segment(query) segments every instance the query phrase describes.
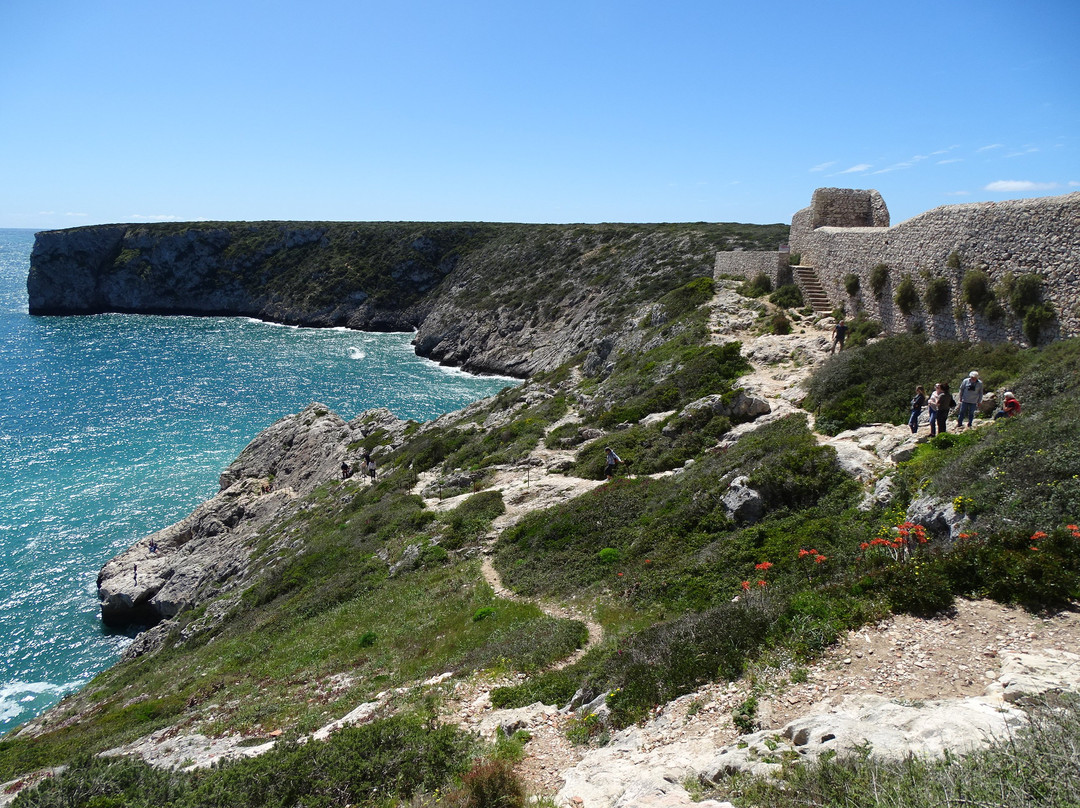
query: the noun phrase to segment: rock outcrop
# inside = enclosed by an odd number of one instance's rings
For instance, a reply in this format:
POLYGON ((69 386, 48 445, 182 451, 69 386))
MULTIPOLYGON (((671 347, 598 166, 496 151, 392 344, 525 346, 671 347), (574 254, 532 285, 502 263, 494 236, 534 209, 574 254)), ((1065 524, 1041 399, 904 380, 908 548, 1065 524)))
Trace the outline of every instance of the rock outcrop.
MULTIPOLYGON (((181 521, 142 540, 106 563, 98 575, 97 586, 103 621, 110 625, 155 626, 176 616, 181 610, 240 587, 256 571, 249 569, 251 543, 258 531, 288 511, 289 506, 321 484, 339 478, 342 461, 355 463, 358 457, 348 446, 378 428, 391 435, 391 443, 399 441, 405 425, 384 409, 368 411, 347 423, 320 404, 310 404, 303 412, 285 417, 258 435, 220 476, 220 492, 181 521)), ((154 649, 166 632, 161 628, 142 633, 128 651, 130 657, 154 649)))

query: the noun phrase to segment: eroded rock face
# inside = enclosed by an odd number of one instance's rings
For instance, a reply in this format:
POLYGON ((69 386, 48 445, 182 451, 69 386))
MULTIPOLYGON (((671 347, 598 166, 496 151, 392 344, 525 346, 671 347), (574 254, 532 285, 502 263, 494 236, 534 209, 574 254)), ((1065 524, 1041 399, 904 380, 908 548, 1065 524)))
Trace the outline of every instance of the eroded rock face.
MULTIPOLYGON (((97 583, 103 621, 107 624, 153 626, 206 599, 239 586, 251 574, 248 565, 251 541, 260 529, 282 515, 293 502, 324 482, 340 478, 341 462, 357 463, 356 450, 350 451, 348 445, 378 428, 399 439, 406 425, 384 410, 372 410, 347 423, 322 405, 313 403, 300 413, 283 418, 259 434, 220 476, 220 492, 183 520, 144 539, 106 563, 99 574, 97 583)), ((151 650, 161 631, 144 636, 133 647, 132 654, 151 650)))

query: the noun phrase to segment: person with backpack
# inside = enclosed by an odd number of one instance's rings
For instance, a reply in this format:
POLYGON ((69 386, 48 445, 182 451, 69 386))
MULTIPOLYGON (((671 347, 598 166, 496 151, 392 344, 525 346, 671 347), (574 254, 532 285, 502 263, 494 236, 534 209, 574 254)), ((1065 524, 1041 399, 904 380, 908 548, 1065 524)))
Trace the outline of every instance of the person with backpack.
POLYGON ((918 385, 915 389, 915 393, 910 403, 910 415, 908 424, 913 435, 917 433, 918 423, 921 412, 927 401, 923 385, 918 385))
POLYGON ((833 340, 829 351, 832 355, 836 350, 838 346, 842 352, 847 333, 849 329, 843 318, 840 318, 834 326, 832 333, 833 340))
POLYGON ((979 373, 973 369, 960 385, 959 392, 960 399, 957 423, 958 430, 963 428, 963 422, 966 416, 968 429, 973 426, 973 420, 977 405, 982 402, 983 384, 979 377, 979 373))

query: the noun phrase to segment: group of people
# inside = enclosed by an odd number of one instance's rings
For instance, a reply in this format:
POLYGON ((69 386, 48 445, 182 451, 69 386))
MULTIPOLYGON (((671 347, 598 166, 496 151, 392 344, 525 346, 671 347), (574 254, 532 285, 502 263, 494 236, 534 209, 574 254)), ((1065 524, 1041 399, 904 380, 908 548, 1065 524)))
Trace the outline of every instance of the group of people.
MULTIPOLYGON (((943 382, 935 384, 933 392, 927 397, 923 386, 918 384, 910 404, 910 415, 908 423, 912 433, 916 433, 923 408, 929 409, 930 436, 947 432, 947 420, 949 412, 955 407, 957 408, 956 426, 958 430, 963 429, 965 419, 968 428, 972 428, 975 412, 982 400, 984 387, 978 372, 973 370, 961 383, 958 393, 960 398, 959 402, 951 395, 948 384, 943 382)), ((1001 408, 995 412, 994 419, 1014 416, 1020 412, 1020 403, 1011 391, 1005 391, 1002 397, 1001 408)))
POLYGON ((369 452, 365 452, 360 462, 355 469, 349 465, 348 461, 343 460, 341 466, 341 474, 343 480, 351 478, 356 470, 369 476, 371 483, 374 483, 376 479, 376 463, 369 452))

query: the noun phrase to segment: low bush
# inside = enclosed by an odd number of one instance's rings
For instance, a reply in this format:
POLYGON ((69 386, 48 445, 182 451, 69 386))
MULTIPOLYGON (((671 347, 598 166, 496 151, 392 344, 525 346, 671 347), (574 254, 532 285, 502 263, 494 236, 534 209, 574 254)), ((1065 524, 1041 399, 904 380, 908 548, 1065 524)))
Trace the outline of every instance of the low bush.
POLYGON ((752 279, 743 283, 737 288, 737 292, 743 296, 755 298, 763 296, 773 291, 773 286, 769 276, 764 273, 760 273, 752 279))
POLYGON ((849 273, 844 276, 843 281, 844 288, 848 295, 853 297, 858 294, 861 285, 859 276, 853 273, 849 273))
POLYGON ((804 299, 800 288, 794 283, 780 285, 769 297, 770 302, 782 308, 800 308, 804 306, 804 299))
POLYGON ((904 315, 911 315, 919 304, 919 296, 918 291, 912 279, 908 276, 904 276, 896 288, 894 300, 897 306, 904 315))
POLYGON ((780 335, 790 334, 792 329, 791 322, 784 312, 780 311, 772 315, 769 319, 769 332, 773 334, 780 335))
POLYGON ((987 273, 982 270, 969 270, 964 273, 961 285, 962 295, 962 300, 978 313, 983 313, 989 302, 996 299, 987 273))
POLYGON ((951 299, 951 291, 949 283, 945 278, 935 277, 928 280, 924 296, 924 300, 927 311, 932 314, 936 314, 947 309, 951 299))
POLYGON ((876 298, 881 299, 889 280, 889 266, 883 263, 879 263, 873 267, 870 273, 870 281, 871 287, 876 298))

